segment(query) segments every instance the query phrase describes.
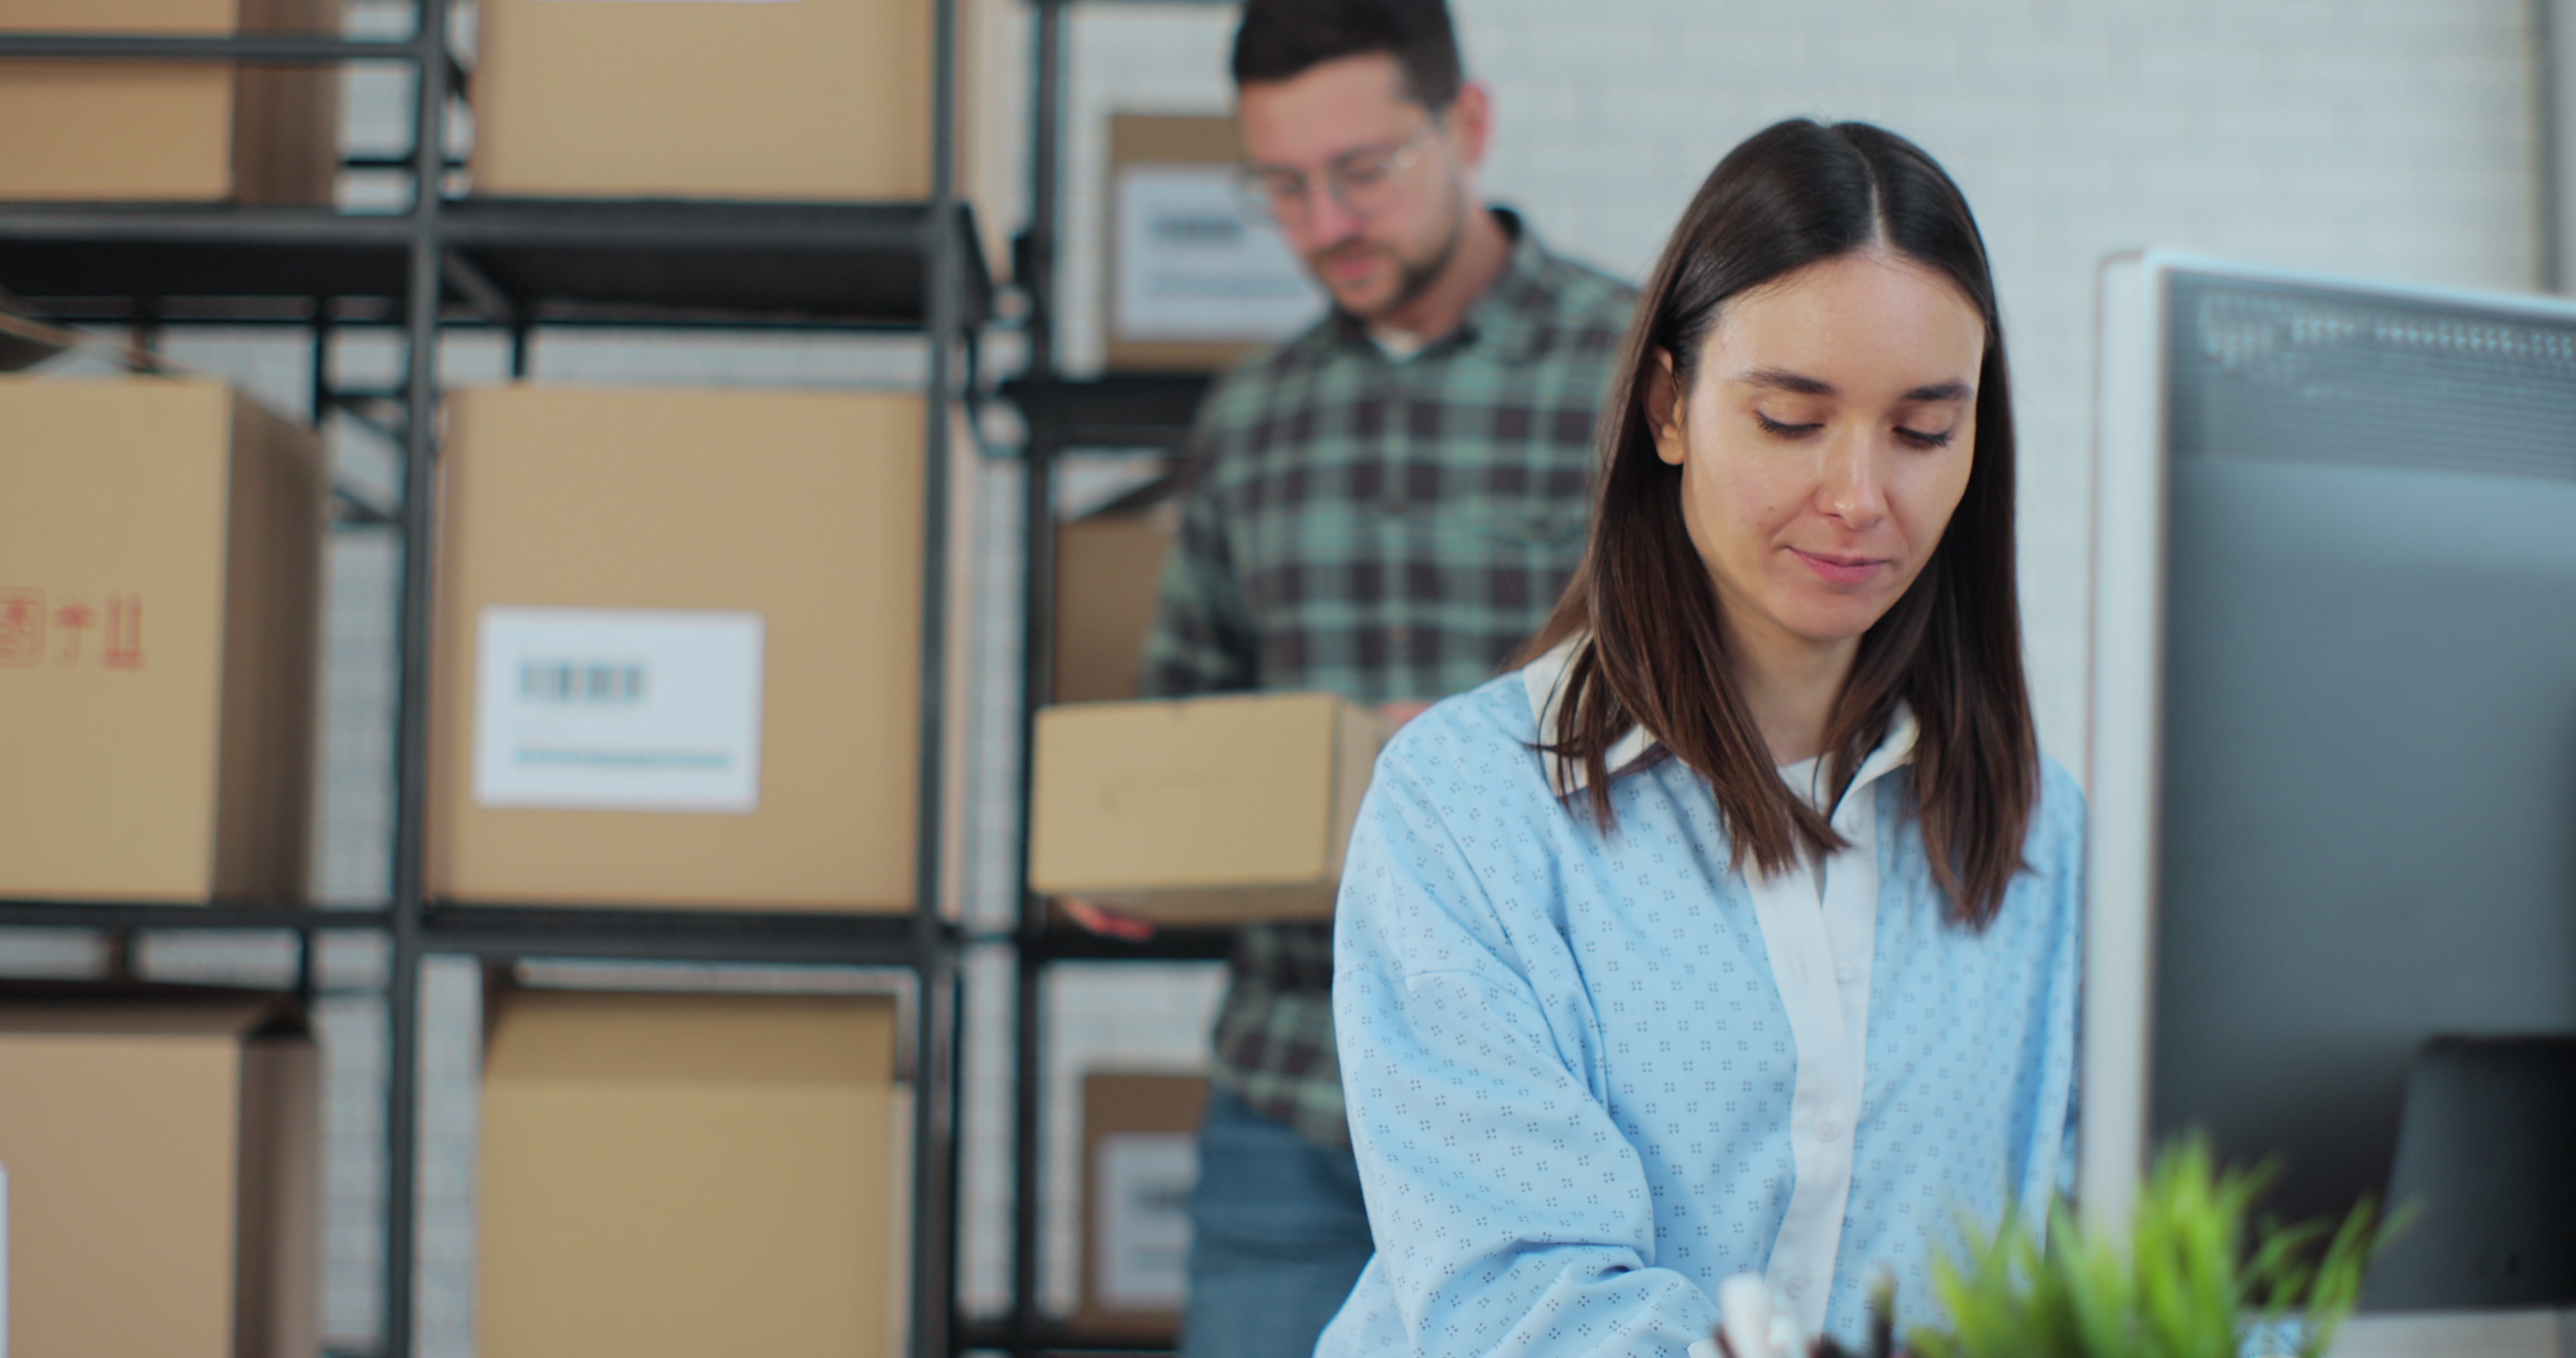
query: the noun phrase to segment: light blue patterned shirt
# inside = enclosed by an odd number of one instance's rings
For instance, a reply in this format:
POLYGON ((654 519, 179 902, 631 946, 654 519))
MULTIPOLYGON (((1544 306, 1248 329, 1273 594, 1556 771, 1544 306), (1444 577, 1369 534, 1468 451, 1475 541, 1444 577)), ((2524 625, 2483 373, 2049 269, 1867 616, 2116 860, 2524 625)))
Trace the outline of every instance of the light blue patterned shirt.
POLYGON ((1604 837, 1582 804, 1559 801, 1539 754, 1533 686, 1516 672, 1439 705, 1407 726, 1381 759, 1347 858, 1336 935, 1335 1011, 1349 1113, 1378 1252, 1318 1346, 1318 1355, 1680 1355, 1715 1327, 1717 1284, 1737 1272, 1783 1277, 1773 1254, 1824 1238, 1823 1328, 1850 1344, 1862 1336, 1867 1283, 1883 1265, 1897 1276, 1903 1324, 1934 1320, 1930 1261, 1955 1244, 1960 1214, 1991 1227, 2010 1200, 2037 1206, 2071 1176, 2084 805, 2071 776, 2049 761, 2021 875, 1985 931, 1948 924, 1906 805, 1906 769, 1880 775, 1845 804, 1874 815, 1875 921, 1864 920, 1865 1054, 1856 1073, 1857 1115, 1829 1134, 1843 1138, 1848 1193, 1800 1193, 1800 1165, 1817 1166, 1807 1100, 1831 1053, 1817 1052, 1803 1081, 1797 1016, 1773 969, 1779 922, 1736 869, 1707 783, 1670 758, 1615 775, 1616 831, 1604 837))

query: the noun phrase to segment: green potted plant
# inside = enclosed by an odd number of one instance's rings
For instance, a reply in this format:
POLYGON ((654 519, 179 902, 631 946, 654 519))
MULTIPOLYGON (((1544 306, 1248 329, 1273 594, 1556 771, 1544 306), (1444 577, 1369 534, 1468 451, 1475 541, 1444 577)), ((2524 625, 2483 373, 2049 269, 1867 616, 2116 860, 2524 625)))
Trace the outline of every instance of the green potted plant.
POLYGON ((2275 1175, 2271 1165, 2244 1172, 2220 1167, 2205 1140, 2191 1137, 2161 1153, 2133 1210, 2125 1239, 2086 1228, 2061 1204, 2052 1211, 2046 1244, 2034 1240, 2020 1213, 2008 1213, 1996 1237, 1961 1266, 1946 1260, 1936 1267, 1935 1286, 1950 1322, 1947 1329, 1919 1329, 1906 1337, 1915 1358, 2237 1358, 2271 1354, 2322 1355, 2358 1300, 2364 1269, 2382 1234, 2373 1201, 2365 1199, 2332 1232, 2323 1221, 2287 1226, 2250 1217, 2255 1203, 2275 1175))
MULTIPOLYGON (((1933 1283, 1948 1326, 1918 1328, 1904 1337, 1909 1358, 2321 1358, 2357 1301, 2365 1266, 2385 1233, 2368 1198, 2331 1230, 2322 1221, 2287 1227, 2250 1216, 2275 1171, 2222 1169, 2205 1140, 2191 1137, 2160 1153, 2122 1234, 2088 1228, 2063 1202, 2052 1209, 2044 1242, 2032 1232, 2022 1212, 2008 1211, 1994 1236, 1963 1259, 1938 1262, 1933 1283)), ((1804 1347, 1775 1325, 1758 1277, 1731 1280, 1719 1297, 1730 1321, 1707 1347, 1723 1358, 1741 1358, 1748 1347, 1763 1353, 1791 1353, 1804 1347)), ((1893 1281, 1883 1277, 1871 1295, 1870 1358, 1887 1358, 1893 1346, 1893 1281)), ((1807 1350, 1816 1358, 1849 1358, 1848 1351, 1828 1338, 1807 1350)))

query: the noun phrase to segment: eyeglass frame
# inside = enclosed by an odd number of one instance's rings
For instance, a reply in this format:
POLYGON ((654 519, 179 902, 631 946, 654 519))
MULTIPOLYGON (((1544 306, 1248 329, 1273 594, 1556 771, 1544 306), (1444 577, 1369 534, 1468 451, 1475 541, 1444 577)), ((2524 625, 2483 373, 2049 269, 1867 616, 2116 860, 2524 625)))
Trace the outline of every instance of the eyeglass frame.
MULTIPOLYGON (((1424 143, 1445 131, 1445 110, 1437 111, 1400 141, 1375 147, 1358 148, 1335 157, 1321 172, 1327 191, 1342 210, 1363 220, 1385 214, 1394 206, 1391 202, 1366 211, 1353 204, 1345 177, 1352 169, 1372 163, 1390 180, 1413 167, 1421 158, 1424 143)), ((1284 223, 1281 197, 1270 191, 1270 182, 1277 177, 1294 178, 1294 211, 1301 215, 1312 212, 1314 187, 1308 171, 1258 165, 1248 161, 1238 166, 1233 176, 1233 188, 1242 207, 1258 219, 1284 223)))

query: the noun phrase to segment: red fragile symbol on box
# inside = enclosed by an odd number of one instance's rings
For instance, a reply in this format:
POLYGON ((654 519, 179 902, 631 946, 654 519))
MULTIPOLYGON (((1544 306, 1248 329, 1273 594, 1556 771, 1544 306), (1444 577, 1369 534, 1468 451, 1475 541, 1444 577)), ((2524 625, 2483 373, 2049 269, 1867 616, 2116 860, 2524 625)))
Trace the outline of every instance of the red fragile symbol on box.
POLYGON ((112 669, 140 669, 145 665, 142 647, 142 601, 139 595, 112 595, 108 601, 102 638, 102 658, 106 667, 112 669))
POLYGON ((43 591, 31 589, 0 587, 0 665, 29 666, 41 663, 45 652, 47 613, 43 591))
POLYGON ((58 663, 65 668, 76 667, 80 658, 82 633, 96 625, 98 613, 76 597, 52 610, 51 619, 53 628, 63 634, 58 663))

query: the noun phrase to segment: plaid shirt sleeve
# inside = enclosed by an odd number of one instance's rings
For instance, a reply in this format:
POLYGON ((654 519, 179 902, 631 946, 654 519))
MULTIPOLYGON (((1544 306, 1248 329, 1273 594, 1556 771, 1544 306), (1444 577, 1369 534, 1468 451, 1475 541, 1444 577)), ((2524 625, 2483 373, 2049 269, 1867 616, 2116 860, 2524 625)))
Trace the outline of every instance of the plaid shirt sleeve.
POLYGON ((1208 470, 1214 448, 1202 437, 1193 451, 1181 521, 1163 572, 1156 622, 1150 635, 1141 691, 1148 696, 1167 697, 1248 690, 1257 687, 1258 640, 1232 561, 1224 529, 1222 503, 1208 470))
MULTIPOLYGON (((1513 262, 1454 334, 1400 364, 1379 351, 1354 322, 1337 317, 1220 381, 1201 413, 1180 529, 1165 569, 1143 688, 1158 697, 1253 689, 1334 691, 1361 703, 1438 699, 1482 683, 1543 621, 1579 560, 1589 505, 1593 424, 1635 294, 1622 283, 1549 254, 1517 222, 1513 262)), ((1325 923, 1251 925, 1240 932, 1216 1029, 1212 1079, 1219 1087, 1323 1147, 1349 1144, 1331 1016, 1332 924, 1325 923)))

